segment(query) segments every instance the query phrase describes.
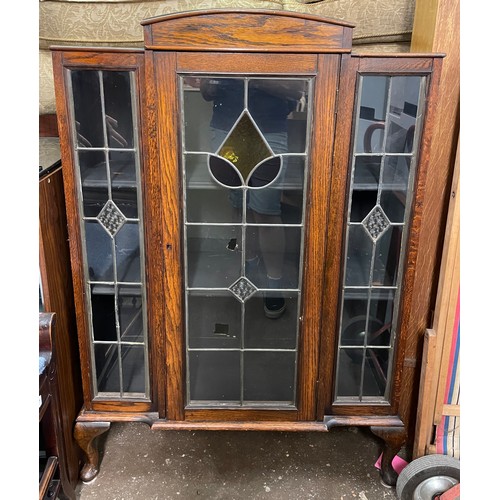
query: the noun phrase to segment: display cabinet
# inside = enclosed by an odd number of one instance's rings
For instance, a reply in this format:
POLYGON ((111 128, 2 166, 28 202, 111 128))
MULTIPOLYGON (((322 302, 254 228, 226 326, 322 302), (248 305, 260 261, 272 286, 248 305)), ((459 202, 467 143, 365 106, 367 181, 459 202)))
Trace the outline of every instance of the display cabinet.
POLYGON ((144 20, 145 49, 52 48, 85 403, 75 425, 75 436, 88 457, 80 477, 87 482, 99 472, 95 438, 116 421, 144 421, 157 430, 237 430, 328 431, 339 425, 367 426, 385 442, 381 476, 389 484, 396 483, 391 461, 405 441, 406 431, 399 410, 405 341, 415 333, 408 326, 419 240, 419 227, 428 168, 427 159, 441 56, 417 54, 355 55, 351 53, 352 24, 292 12, 215 10, 180 13, 144 20))

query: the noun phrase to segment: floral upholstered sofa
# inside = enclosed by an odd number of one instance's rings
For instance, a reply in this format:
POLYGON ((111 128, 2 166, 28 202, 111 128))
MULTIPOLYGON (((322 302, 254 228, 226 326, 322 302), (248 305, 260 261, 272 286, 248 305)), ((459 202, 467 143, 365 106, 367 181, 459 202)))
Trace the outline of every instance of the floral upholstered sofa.
POLYGON ((349 21, 355 24, 353 43, 353 50, 360 52, 409 52, 415 5, 416 0, 198 0, 40 0, 39 7, 39 115, 50 115, 55 113, 55 101, 50 46, 55 45, 90 46, 111 46, 126 47, 143 46, 143 28, 140 23, 143 19, 175 12, 192 10, 221 8, 244 9, 252 8, 295 11, 349 21))

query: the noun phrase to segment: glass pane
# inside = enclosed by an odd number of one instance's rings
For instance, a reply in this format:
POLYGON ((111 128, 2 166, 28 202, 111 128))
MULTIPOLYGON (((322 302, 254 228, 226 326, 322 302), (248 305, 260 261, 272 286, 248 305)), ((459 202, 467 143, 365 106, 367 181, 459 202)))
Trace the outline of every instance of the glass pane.
POLYGON ((269 289, 298 288, 300 268, 301 229, 297 227, 269 226, 247 226, 246 235, 245 276, 259 288, 269 289))
POLYGON ((337 377, 336 386, 337 384, 337 397, 351 397, 358 398, 360 394, 361 374, 364 349, 352 349, 344 348, 339 350, 337 377))
POLYGON ((240 402, 240 351, 193 351, 189 353, 189 388, 191 401, 233 401, 240 402))
POLYGON ((120 392, 120 371, 118 357, 118 345, 114 344, 94 344, 94 350, 95 366, 97 382, 97 392, 120 392))
POLYGON ((108 146, 114 148, 134 148, 134 142, 131 92, 130 73, 117 71, 103 71, 103 81, 105 108, 105 118, 107 133, 108 146))
POLYGON ((184 141, 186 151, 202 151, 216 153, 230 129, 234 126, 244 107, 244 79, 238 79, 211 77, 206 78, 190 77, 184 77, 183 83, 184 141))
POLYGON ((373 245, 372 241, 365 230, 363 226, 350 226, 348 230, 348 240, 346 266, 345 286, 361 286, 369 284, 373 245))
POLYGON ((83 206, 84 216, 89 217, 96 217, 100 212, 108 200, 108 188, 107 171, 104 151, 88 151, 79 151, 78 156, 82 186, 83 206))
POLYGON ((353 180, 355 189, 359 190, 364 189, 377 189, 380 176, 381 156, 359 156, 355 158, 354 176, 353 180))
POLYGON ((389 351, 388 349, 368 349, 367 348, 363 381, 363 396, 377 396, 382 397, 384 396, 387 382, 387 374, 389 351))
POLYGON ((143 346, 121 345, 123 380, 123 392, 134 393, 145 394, 145 351, 143 346))
POLYGON ((375 206, 377 202, 377 190, 359 190, 355 189, 357 190, 353 190, 351 198, 351 203, 350 222, 360 222, 364 220, 366 216, 370 213, 375 206))
POLYGON ((303 80, 281 79, 250 79, 248 87, 248 109, 258 127, 265 136, 271 148, 275 154, 290 152, 304 152, 306 145, 307 117, 307 82, 303 80), (287 118, 292 114, 290 122, 287 118), (289 137, 287 132, 292 133, 289 137), (282 136, 278 134, 284 132, 282 136), (288 127, 291 121, 290 129, 288 127))
POLYGON ((112 245, 112 240, 110 236, 98 221, 85 221, 85 234, 84 236, 86 245, 88 272, 90 280, 95 281, 114 281, 112 245))
POLYGON ((243 398, 245 402, 256 401, 275 401, 286 402, 292 404, 294 400, 295 374, 296 352, 286 352, 246 351, 244 355, 244 391, 243 398))
POLYGON ((143 307, 140 287, 126 286, 118 286, 118 301, 117 301, 119 325, 121 341, 136 342, 144 342, 143 312, 143 307))
POLYGON ((373 290, 371 294, 370 307, 370 326, 367 345, 376 346, 390 346, 392 328, 393 310, 394 304, 393 291, 389 290, 379 291, 373 290))
POLYGON ((278 294, 266 293, 258 292, 245 302, 245 327, 244 348, 296 349, 298 328, 297 326, 298 304, 299 303, 297 293, 289 292, 282 292, 278 294), (283 314, 275 319, 269 318, 266 314, 265 306, 267 297, 271 298, 281 296, 286 302, 286 308, 283 314))
POLYGON ((91 296, 92 323, 93 327, 93 337, 95 341, 117 341, 115 310, 115 304, 114 287, 109 287, 105 288, 101 286, 91 286, 92 291, 91 296))
POLYGON ((75 132, 78 145, 82 147, 104 147, 103 124, 99 72, 88 70, 75 70, 71 72, 71 78, 74 108, 75 122, 75 132))
POLYGON ((355 153, 378 153, 383 151, 384 132, 385 126, 388 94, 390 77, 382 76, 363 76, 361 86, 361 98, 359 116, 356 133, 357 135, 355 153))
POLYGON ((288 224, 301 224, 303 217, 303 206, 305 182, 305 157, 289 156, 283 156, 284 170, 281 188, 281 214, 282 222, 288 224))
POLYGON ((386 142, 386 151, 390 153, 401 153, 412 152, 413 148, 416 120, 418 105, 420 94, 420 87, 421 77, 417 76, 400 76, 398 77, 392 77, 390 103, 388 119, 389 125, 386 142))
POLYGON ((380 204, 385 213, 391 222, 404 222, 409 177, 409 173, 411 158, 409 157, 392 156, 386 158, 385 161, 380 204))
POLYGON ((241 228, 234 226, 188 226, 187 231, 187 254, 188 286, 195 288, 227 288, 241 276, 241 228))
POLYGON ((209 165, 209 158, 205 155, 185 155, 186 195, 186 218, 188 222, 201 222, 206 223, 215 222, 226 223, 231 222, 238 223, 242 223, 242 194, 240 190, 234 190, 221 186, 220 183, 216 182, 210 172, 209 165))
POLYGON ((116 259, 117 265, 117 281, 124 282, 141 282, 141 276, 140 254, 139 237, 139 227, 137 223, 125 223, 115 236, 116 259))
POLYGON ((341 345, 346 346, 364 345, 364 333, 366 329, 366 316, 369 302, 369 289, 362 290, 346 290, 344 298, 342 313, 341 345))
POLYGON ((378 240, 376 244, 375 257, 373 273, 373 280, 372 284, 375 286, 395 286, 397 277, 397 270, 401 248, 402 230, 402 226, 391 226, 378 240))
POLYGON ((240 342, 242 325, 241 318, 241 303, 233 294, 226 292, 210 292, 212 293, 192 292, 188 295, 187 315, 189 336, 189 348, 239 348, 240 342))
POLYGON ((125 152, 109 151, 109 161, 111 180, 111 187, 112 199, 121 212, 128 218, 138 218, 136 167, 134 152, 125 152))

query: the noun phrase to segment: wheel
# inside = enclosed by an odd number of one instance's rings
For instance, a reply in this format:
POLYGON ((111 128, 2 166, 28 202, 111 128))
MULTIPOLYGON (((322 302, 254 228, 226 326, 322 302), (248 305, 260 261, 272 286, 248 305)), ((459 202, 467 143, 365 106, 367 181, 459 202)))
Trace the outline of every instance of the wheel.
POLYGON ((428 455, 419 458, 411 462, 401 471, 396 484, 396 491, 398 500, 432 500, 452 487, 460 482, 460 461, 454 458, 446 455, 428 455))

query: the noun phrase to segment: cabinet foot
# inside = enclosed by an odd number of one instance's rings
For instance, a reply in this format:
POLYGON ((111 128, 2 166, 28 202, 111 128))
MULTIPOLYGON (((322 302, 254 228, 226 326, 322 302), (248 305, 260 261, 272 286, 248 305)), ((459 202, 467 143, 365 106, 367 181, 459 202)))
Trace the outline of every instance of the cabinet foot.
POLYGON ((406 440, 407 435, 404 427, 400 426, 389 427, 377 426, 370 426, 371 432, 382 439, 383 439, 384 443, 380 474, 383 482, 390 486, 395 486, 397 481, 398 475, 392 466, 392 462, 397 453, 399 452, 406 440))
POLYGON ((99 471, 99 453, 96 446, 95 438, 109 430, 110 426, 110 422, 76 422, 74 430, 74 436, 78 444, 85 454, 86 461, 80 472, 80 479, 84 482, 90 482, 96 477, 99 471))

